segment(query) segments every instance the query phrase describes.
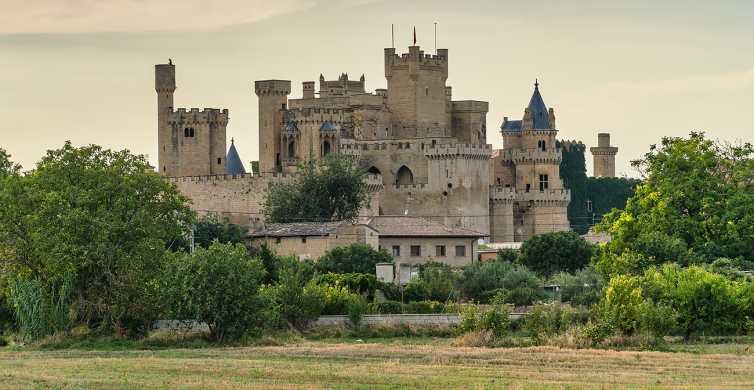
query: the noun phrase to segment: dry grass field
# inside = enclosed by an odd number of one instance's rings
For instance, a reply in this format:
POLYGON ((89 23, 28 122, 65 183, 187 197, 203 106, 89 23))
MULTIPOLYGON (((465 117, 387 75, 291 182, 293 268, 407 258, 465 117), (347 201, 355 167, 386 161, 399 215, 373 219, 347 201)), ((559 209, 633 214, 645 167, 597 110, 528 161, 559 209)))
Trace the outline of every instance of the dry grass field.
POLYGON ((147 388, 224 389, 248 388, 257 389, 327 388, 340 389, 381 389, 404 388, 450 389, 527 388, 754 388, 754 355, 745 347, 736 354, 645 352, 558 349, 553 347, 539 347, 506 349, 462 348, 439 344, 403 345, 369 344, 336 344, 317 342, 305 342, 293 345, 264 347, 103 351, 64 350, 58 351, 0 351, 0 388, 53 388, 68 389, 91 388, 141 389, 147 388))

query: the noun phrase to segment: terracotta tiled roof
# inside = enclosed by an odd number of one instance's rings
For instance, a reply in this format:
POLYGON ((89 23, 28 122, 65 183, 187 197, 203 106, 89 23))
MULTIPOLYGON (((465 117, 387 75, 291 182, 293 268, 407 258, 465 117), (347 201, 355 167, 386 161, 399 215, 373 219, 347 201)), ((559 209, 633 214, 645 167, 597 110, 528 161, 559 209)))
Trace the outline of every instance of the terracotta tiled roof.
POLYGON ((407 216, 377 216, 369 218, 366 224, 376 230, 381 237, 401 237, 405 236, 424 237, 484 237, 485 234, 468 229, 455 227, 450 227, 440 223, 431 221, 423 218, 407 216))
POLYGON ((292 223, 266 224, 265 228, 249 232, 249 237, 286 237, 309 236, 324 236, 336 233, 338 227, 348 222, 305 222, 301 223, 292 223))

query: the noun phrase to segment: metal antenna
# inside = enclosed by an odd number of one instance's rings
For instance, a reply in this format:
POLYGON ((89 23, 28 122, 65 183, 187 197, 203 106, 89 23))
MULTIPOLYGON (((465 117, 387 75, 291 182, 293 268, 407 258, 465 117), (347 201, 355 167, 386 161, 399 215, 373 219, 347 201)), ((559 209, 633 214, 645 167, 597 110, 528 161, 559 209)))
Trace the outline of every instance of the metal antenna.
POLYGON ((434 24, 434 42, 435 52, 437 52, 437 26, 438 22, 435 21, 434 24))
POLYGON ((394 39, 394 24, 391 24, 391 47, 394 48, 395 48, 394 39))

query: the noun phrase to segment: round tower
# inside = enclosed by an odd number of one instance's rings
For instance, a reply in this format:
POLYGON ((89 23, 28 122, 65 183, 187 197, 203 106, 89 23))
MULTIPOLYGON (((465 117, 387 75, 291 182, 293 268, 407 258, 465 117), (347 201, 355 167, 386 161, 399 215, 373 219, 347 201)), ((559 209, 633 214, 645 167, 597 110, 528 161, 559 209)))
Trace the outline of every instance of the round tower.
POLYGON ((615 177, 615 156, 618 152, 618 148, 610 145, 610 133, 598 133, 598 146, 590 148, 590 150, 593 156, 593 177, 615 177))
POLYGON ((287 97, 290 93, 291 89, 291 80, 263 80, 255 82, 255 92, 258 97, 259 135, 259 165, 261 173, 277 172, 281 170, 281 149, 280 144, 282 124, 284 111, 287 109, 287 97))
POLYGON ((171 175, 176 171, 177 157, 177 151, 173 142, 171 142, 172 132, 171 126, 169 120, 174 108, 174 93, 176 89, 175 66, 170 59, 168 64, 159 64, 155 65, 155 89, 157 94, 158 124, 158 166, 161 173, 167 175, 171 175))

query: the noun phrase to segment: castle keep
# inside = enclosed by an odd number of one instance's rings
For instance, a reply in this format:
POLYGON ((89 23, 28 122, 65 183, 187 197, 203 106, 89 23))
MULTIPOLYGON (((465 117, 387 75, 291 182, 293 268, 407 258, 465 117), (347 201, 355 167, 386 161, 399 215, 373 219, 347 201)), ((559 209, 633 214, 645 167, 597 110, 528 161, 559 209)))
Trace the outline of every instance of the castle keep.
POLYGON ((216 109, 174 109, 175 67, 172 63, 156 66, 156 88, 158 96, 159 171, 173 179, 184 194, 191 198, 197 211, 221 215, 234 222, 250 225, 262 220, 261 207, 269 185, 296 174, 298 164, 306 159, 320 159, 331 153, 354 156, 369 172, 370 204, 361 211, 363 216, 393 215, 420 217, 449 226, 479 231, 493 242, 521 241, 536 234, 569 229, 566 211, 570 196, 559 176, 560 151, 556 146, 557 131, 553 109, 546 106, 537 85, 521 120, 504 119, 501 127, 504 143, 503 150, 493 150, 487 143, 487 102, 474 100, 453 100, 451 87, 447 85, 449 51, 441 48, 432 54, 426 53, 418 46, 410 46, 407 53, 397 54, 395 48, 385 48, 383 57, 386 88, 367 93, 363 74, 357 81, 344 74, 332 81, 320 75, 318 91, 315 81, 304 81, 301 86, 301 98, 291 98, 291 80, 261 80, 254 83, 259 108, 259 175, 245 174, 234 145, 225 158, 225 139, 228 111, 216 109))

